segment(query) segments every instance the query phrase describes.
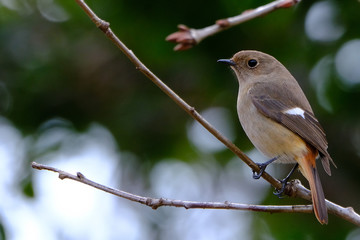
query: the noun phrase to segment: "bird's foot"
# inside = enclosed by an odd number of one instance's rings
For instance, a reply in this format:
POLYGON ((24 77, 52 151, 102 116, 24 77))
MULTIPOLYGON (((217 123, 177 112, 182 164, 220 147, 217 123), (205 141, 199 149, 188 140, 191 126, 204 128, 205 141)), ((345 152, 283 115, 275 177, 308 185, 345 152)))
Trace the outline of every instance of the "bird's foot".
POLYGON ((280 181, 282 185, 283 186, 279 189, 275 189, 273 193, 275 195, 279 198, 284 198, 283 196, 286 186, 288 182, 288 178, 283 178, 285 179, 281 180, 280 181))
POLYGON ((260 169, 259 173, 258 173, 253 170, 253 179, 259 179, 261 177, 265 170, 268 164, 262 163, 256 163, 257 165, 260 169))
POLYGON ((256 163, 256 164, 260 169, 260 171, 258 173, 253 170, 253 178, 255 179, 259 179, 261 177, 265 170, 268 165, 276 160, 279 157, 275 157, 273 158, 268 161, 264 163, 256 163))
POLYGON ((280 181, 282 185, 283 186, 279 189, 274 189, 276 190, 272 193, 275 195, 279 197, 279 198, 283 198, 283 194, 284 192, 289 179, 290 179, 291 176, 298 167, 298 163, 297 163, 285 178, 281 180, 280 181))

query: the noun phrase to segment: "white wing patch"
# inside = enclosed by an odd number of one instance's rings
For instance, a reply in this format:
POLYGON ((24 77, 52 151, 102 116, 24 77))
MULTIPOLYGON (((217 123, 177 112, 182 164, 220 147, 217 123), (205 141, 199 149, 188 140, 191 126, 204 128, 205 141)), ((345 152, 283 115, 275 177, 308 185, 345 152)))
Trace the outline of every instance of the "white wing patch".
POLYGON ((304 116, 305 111, 302 109, 298 107, 293 108, 289 109, 283 112, 286 114, 295 115, 300 115, 304 120, 305 118, 305 114, 304 116))

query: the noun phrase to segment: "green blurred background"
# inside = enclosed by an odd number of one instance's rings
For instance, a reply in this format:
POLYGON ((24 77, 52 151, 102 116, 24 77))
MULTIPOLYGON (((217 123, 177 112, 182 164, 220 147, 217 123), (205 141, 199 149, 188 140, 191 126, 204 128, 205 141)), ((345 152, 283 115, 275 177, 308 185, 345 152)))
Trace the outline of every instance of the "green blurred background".
MULTIPOLYGON (((229 151, 204 134, 188 115, 135 68, 133 64, 98 30, 74 1, 32 0, 0 0, 0 106, 1 110, 0 143, 0 239, 20 239, 34 233, 37 239, 318 239, 360 239, 359 228, 331 214, 328 226, 320 226, 312 214, 271 214, 216 210, 188 210, 168 208, 155 211, 99 193, 99 200, 82 213, 83 217, 91 212, 102 212, 103 199, 111 198, 117 204, 107 215, 94 215, 98 222, 90 218, 72 223, 71 230, 67 224, 72 216, 63 203, 79 198, 77 191, 70 193, 67 187, 61 195, 54 195, 65 184, 54 175, 30 169, 30 162, 35 161, 60 167, 65 161, 67 169, 84 172, 94 162, 94 176, 104 175, 108 184, 140 195, 206 201, 228 201, 263 204, 306 204, 300 199, 277 199, 272 193, 271 187, 262 180, 251 180, 251 171, 229 151), (59 214, 68 213, 63 220, 48 209, 57 208, 59 214), (119 218, 121 208, 133 217, 119 218), (50 185, 44 190, 40 190, 44 184, 50 185)), ((255 8, 269 2, 244 0, 208 1, 146 1, 92 0, 87 2, 101 18, 111 23, 111 28, 126 45, 159 77, 188 103, 202 113, 240 148, 258 161, 267 160, 254 150, 238 122, 236 110, 237 83, 230 69, 216 63, 217 59, 230 57, 239 50, 252 49, 269 53, 285 65, 300 83, 327 134, 330 153, 338 167, 331 177, 320 171, 326 198, 342 206, 351 206, 360 212, 360 83, 360 1, 304 1, 292 8, 273 12, 263 17, 257 18, 206 39, 197 46, 185 52, 173 52, 174 45, 165 41, 165 37, 176 30, 176 26, 181 23, 194 28, 200 28, 213 24, 215 20, 236 15, 247 9, 255 8)), ((282 178, 290 166, 275 166, 270 169, 275 177, 282 178)), ((301 175, 297 174, 298 178, 308 185, 301 175)), ((91 195, 83 201, 91 202, 91 195)))

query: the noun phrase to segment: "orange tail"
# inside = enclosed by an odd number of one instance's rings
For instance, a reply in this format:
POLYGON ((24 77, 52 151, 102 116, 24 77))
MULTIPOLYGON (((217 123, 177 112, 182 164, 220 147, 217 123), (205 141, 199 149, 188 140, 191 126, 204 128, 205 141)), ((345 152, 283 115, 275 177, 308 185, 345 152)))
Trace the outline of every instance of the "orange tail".
POLYGON ((310 150, 308 154, 303 157, 304 158, 297 159, 299 163, 302 174, 306 177, 309 182, 314 210, 316 217, 321 224, 328 224, 328 217, 326 204, 321 182, 316 167, 315 159, 316 159, 317 152, 312 149, 308 148, 310 150))

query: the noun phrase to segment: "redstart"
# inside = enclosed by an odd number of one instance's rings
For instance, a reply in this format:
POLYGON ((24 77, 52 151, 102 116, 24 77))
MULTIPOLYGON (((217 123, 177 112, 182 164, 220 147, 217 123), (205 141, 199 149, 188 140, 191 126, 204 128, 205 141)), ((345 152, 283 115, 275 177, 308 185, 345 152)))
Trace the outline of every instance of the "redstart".
POLYGON ((321 224, 327 224, 328 217, 324 194, 316 166, 316 159, 319 158, 326 173, 331 176, 330 161, 335 165, 327 150, 328 145, 324 131, 316 118, 306 97, 296 80, 284 66, 272 56, 258 51, 240 51, 230 59, 221 59, 217 61, 229 65, 235 73, 239 83, 239 90, 237 102, 237 110, 240 122, 245 132, 255 147, 271 160, 258 166, 262 169, 260 174, 253 176, 258 179, 268 164, 274 161, 281 163, 296 163, 299 167, 301 172, 309 182, 315 215, 321 224))

